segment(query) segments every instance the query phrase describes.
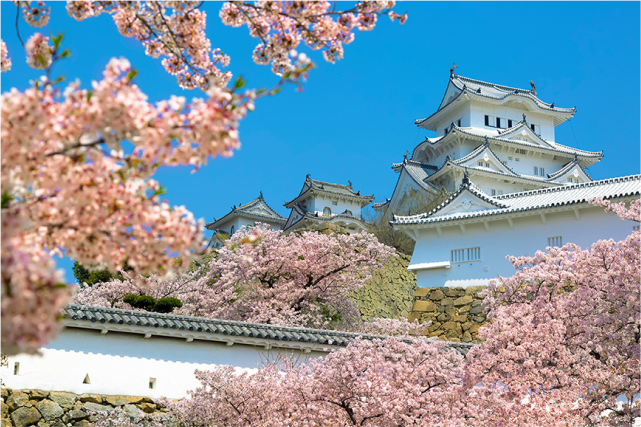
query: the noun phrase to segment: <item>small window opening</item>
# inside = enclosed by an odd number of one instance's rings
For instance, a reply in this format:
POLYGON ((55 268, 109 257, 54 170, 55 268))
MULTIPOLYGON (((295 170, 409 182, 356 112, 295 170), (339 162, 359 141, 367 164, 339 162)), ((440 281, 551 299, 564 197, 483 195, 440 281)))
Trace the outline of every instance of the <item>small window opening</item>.
POLYGON ((20 366, 19 362, 15 362, 14 365, 14 371, 13 375, 19 375, 19 370, 20 366))
POLYGON ((337 206, 335 205, 337 205, 337 201, 333 201, 332 204, 333 205, 337 206))
POLYGON ((83 381, 83 384, 91 384, 90 379, 88 374, 87 373, 83 381))
POLYGON ((508 119, 508 128, 510 128, 514 125, 513 124, 512 120, 508 119))
POLYGON ((561 247, 562 245, 562 236, 557 236, 553 237, 549 237, 548 240, 548 246, 553 247, 561 247))
POLYGON ((235 226, 232 226, 230 230, 230 236, 234 234, 235 230, 235 226))
POLYGON ((155 389, 156 387, 156 378, 150 378, 149 381, 149 389, 155 389))
POLYGON ((325 207, 323 211, 323 215, 327 216, 331 216, 331 209, 329 207, 325 207))

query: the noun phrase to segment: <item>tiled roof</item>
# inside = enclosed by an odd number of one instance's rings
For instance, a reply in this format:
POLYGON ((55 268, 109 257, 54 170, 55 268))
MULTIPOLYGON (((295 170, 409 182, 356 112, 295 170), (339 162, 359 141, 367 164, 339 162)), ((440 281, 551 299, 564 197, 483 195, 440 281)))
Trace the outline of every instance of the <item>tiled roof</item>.
POLYGON ((217 225, 234 215, 241 216, 272 223, 284 224, 287 219, 281 216, 266 203, 261 192, 258 198, 255 199, 250 202, 238 207, 234 207, 228 214, 210 223, 206 224, 206 228, 212 230, 216 229, 217 225), (256 212, 251 210, 262 204, 269 213, 267 214, 260 212, 256 212))
MULTIPOLYGON (((496 196, 491 198, 507 207, 468 212, 461 212, 439 216, 433 216, 435 211, 425 214, 404 217, 396 216, 391 223, 397 225, 426 224, 513 213, 585 203, 590 199, 599 197, 610 199, 637 196, 641 195, 641 174, 571 185, 567 185, 544 189, 513 193, 496 196)), ((450 198, 444 204, 448 203, 454 198, 450 198)), ((443 209, 441 205, 437 210, 443 209)))
MULTIPOLYGON (((258 338, 279 341, 290 341, 323 345, 346 346, 358 336, 368 339, 384 338, 383 336, 336 331, 294 327, 289 327, 243 322, 219 320, 200 317, 194 317, 110 308, 94 307, 72 304, 66 307, 63 312, 63 317, 67 319, 86 321, 97 324, 134 325, 162 329, 200 332, 224 335, 235 337, 258 338)), ((473 345, 451 342, 451 346, 462 353, 466 353, 473 345)))
POLYGON ((451 78, 452 83, 462 91, 464 87, 473 92, 489 98, 502 99, 510 95, 518 95, 526 97, 534 101, 539 108, 557 112, 571 113, 572 114, 576 112, 576 108, 565 108, 555 107, 551 104, 545 103, 538 98, 535 91, 516 88, 496 84, 473 79, 454 74, 451 78), (477 91, 481 89, 480 93, 477 91))
POLYGON ((521 89, 490 83, 461 76, 451 73, 449 83, 461 91, 452 99, 445 103, 445 97, 449 91, 447 90, 436 112, 426 118, 414 120, 417 126, 422 127, 431 119, 466 94, 479 97, 496 100, 502 100, 512 96, 522 97, 530 100, 540 109, 563 115, 566 117, 554 120, 556 125, 560 124, 576 112, 576 108, 565 108, 555 107, 554 104, 549 104, 542 101, 537 97, 536 91, 521 89))
MULTIPOLYGON (((484 168, 474 167, 468 167, 468 171, 473 174, 488 174, 498 176, 498 178, 507 178, 517 180, 526 181, 534 185, 539 185, 547 187, 559 184, 543 177, 539 177, 517 174, 510 174, 499 171, 484 168)), ((456 161, 451 160, 448 155, 442 166, 430 176, 430 179, 437 177, 444 172, 442 172, 448 165, 451 167, 460 169, 466 169, 466 167, 461 165, 456 161)))
POLYGON ((377 203, 373 203, 372 206, 373 209, 377 210, 377 211, 388 207, 391 201, 391 199, 387 197, 385 202, 377 203))
POLYGON ((407 159, 406 159, 401 163, 395 163, 392 167, 395 171, 399 172, 404 168, 410 177, 423 189, 429 191, 438 191, 437 187, 431 183, 424 180, 427 178, 439 169, 438 167, 431 165, 407 159))
POLYGON ((356 217, 350 214, 346 211, 342 213, 329 216, 319 215, 316 213, 312 213, 308 211, 299 205, 297 204, 292 207, 292 215, 295 211, 300 217, 296 221, 289 224, 284 229, 284 231, 291 229, 295 225, 299 223, 304 220, 315 221, 322 221, 320 222, 333 221, 339 219, 344 219, 359 222, 364 229, 365 225, 362 219, 356 217))
POLYGON ((290 201, 285 202, 284 206, 288 208, 292 208, 293 204, 297 202, 300 198, 310 191, 315 192, 325 193, 329 195, 340 196, 354 199, 358 199, 368 203, 374 200, 374 196, 363 195, 353 190, 351 182, 347 185, 335 184, 311 179, 309 175, 307 175, 306 180, 298 196, 290 201))
POLYGON ((576 166, 578 166, 587 177, 592 180, 591 176, 589 175, 585 169, 581 167, 579 162, 577 158, 574 159, 566 164, 558 171, 548 175, 549 181, 553 181, 562 176, 570 170, 576 166))
MULTIPOLYGON (((504 138, 497 135, 492 135, 497 131, 478 128, 461 128, 454 125, 453 130, 443 137, 436 139, 427 138, 420 145, 426 142, 433 146, 441 142, 451 135, 455 135, 458 131, 462 134, 478 138, 487 138, 491 142, 506 144, 512 144, 529 148, 539 149, 552 152, 560 152, 569 155, 576 155, 581 157, 596 158, 603 158, 603 152, 592 152, 570 147, 564 145, 543 140, 548 146, 537 145, 529 142, 504 138)), ((502 132, 503 135, 508 132, 502 132)))
POLYGON ((486 139, 484 143, 475 148, 472 152, 465 156, 459 159, 452 161, 457 164, 461 165, 477 156, 481 153, 486 150, 490 152, 495 160, 500 164, 506 168, 509 172, 515 176, 522 176, 518 174, 497 156, 496 154, 491 148, 488 140, 486 139))

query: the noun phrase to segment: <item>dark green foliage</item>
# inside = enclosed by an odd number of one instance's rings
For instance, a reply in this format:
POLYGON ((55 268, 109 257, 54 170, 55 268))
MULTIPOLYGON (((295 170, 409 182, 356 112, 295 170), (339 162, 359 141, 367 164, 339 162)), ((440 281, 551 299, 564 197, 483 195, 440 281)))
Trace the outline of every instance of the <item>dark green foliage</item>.
POLYGON ((165 297, 157 300, 151 296, 143 295, 128 294, 123 297, 123 302, 130 304, 134 307, 148 311, 163 313, 171 313, 175 307, 182 307, 183 303, 179 299, 172 297, 165 297))
POLYGON ((153 311, 161 313, 171 313, 174 308, 178 308, 183 306, 183 303, 178 298, 170 297, 165 297, 157 300, 153 311))
MULTIPOLYGON (((108 282, 116 279, 120 280, 124 279, 120 273, 112 274, 108 269, 98 270, 90 270, 86 268, 81 264, 74 260, 73 272, 78 284, 82 286, 85 282, 89 287, 97 283, 108 282)), ((133 270, 126 262, 121 270, 128 271, 133 270)))

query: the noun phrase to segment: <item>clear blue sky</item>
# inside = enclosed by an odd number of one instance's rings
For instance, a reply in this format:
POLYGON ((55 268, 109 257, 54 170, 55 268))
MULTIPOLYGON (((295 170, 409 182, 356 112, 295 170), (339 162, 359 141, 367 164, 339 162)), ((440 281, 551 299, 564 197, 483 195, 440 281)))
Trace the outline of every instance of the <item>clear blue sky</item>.
MULTIPOLYGON (((284 217, 289 213, 281 204, 297 195, 308 172, 315 179, 341 183, 351 180, 360 194, 374 194, 378 202, 390 196, 398 177, 390 168, 392 162, 402 161, 402 154, 433 133, 417 128, 412 122, 435 111, 447 85, 449 67, 456 61, 459 75, 516 87, 529 88, 528 80, 536 81, 539 98, 562 107, 578 107, 576 117, 556 128, 557 142, 587 150, 604 151, 604 159, 588 170, 594 180, 639 173, 640 81, 639 2, 425 2, 398 4, 396 11, 410 14, 404 27, 383 18, 373 32, 357 32, 354 43, 345 47, 345 59, 334 65, 324 62, 318 52, 307 52, 317 64, 301 94, 290 88, 272 98, 260 100, 256 109, 240 125, 242 149, 229 159, 213 159, 207 167, 192 175, 189 168, 165 168, 156 176, 168 189, 166 197, 172 205, 183 205, 208 222, 227 213, 232 205, 251 201, 262 190, 268 203, 284 217)), ((111 18, 105 15, 78 23, 67 15, 63 3, 51 3, 52 17, 43 34, 66 33, 64 44, 74 55, 54 69, 69 79, 79 78, 85 86, 99 77, 107 61, 114 56, 126 56, 140 72, 136 81, 153 102, 173 95, 203 96, 196 92, 181 91, 156 59, 146 57, 139 42, 119 35, 111 18)), ((209 16, 207 33, 213 44, 232 57, 230 69, 236 76, 243 74, 250 87, 272 86, 277 80, 266 67, 253 64, 250 54, 257 43, 244 28, 223 27, 217 15, 221 3, 207 2, 203 5, 209 16)), ((15 5, 4 0, 1 5, 1 33, 13 62, 13 70, 1 76, 2 93, 13 87, 24 90, 40 73, 27 67, 15 30, 15 5)), ((23 40, 36 31, 20 19, 23 40)), ((69 260, 63 260, 59 265, 67 270, 67 281, 73 281, 69 260)))

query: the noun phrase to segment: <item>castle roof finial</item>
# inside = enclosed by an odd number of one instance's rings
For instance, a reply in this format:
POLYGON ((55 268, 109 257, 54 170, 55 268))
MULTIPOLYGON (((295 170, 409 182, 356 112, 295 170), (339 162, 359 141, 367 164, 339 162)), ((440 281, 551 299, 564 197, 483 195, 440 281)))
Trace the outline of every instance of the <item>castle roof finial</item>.
POLYGON ((346 181, 348 182, 348 186, 351 187, 352 187, 352 183, 351 180, 346 181))
POLYGON ((469 185, 470 183, 469 177, 468 174, 468 168, 466 167, 465 166, 464 177, 462 181, 462 186, 469 185))
POLYGON ((536 93, 536 87, 537 87, 535 83, 534 84, 533 80, 530 80, 529 82, 531 86, 531 90, 536 93))
POLYGON ((574 157, 574 162, 578 162, 578 156, 575 152, 574 157))
POLYGON ((261 189, 260 194, 260 196, 258 197, 263 198, 263 194, 261 189))
POLYGON ((525 113, 523 113, 522 116, 524 118, 521 120, 525 123, 527 123, 527 121, 525 113))
POLYGON ((406 151, 403 156, 406 161, 407 159, 407 157, 409 153, 409 151, 406 151))
POLYGON ((486 135, 484 141, 484 146, 489 147, 490 144, 488 139, 486 135))
POLYGON ((455 76, 456 74, 455 69, 459 67, 454 63, 453 62, 453 66, 449 69, 451 76, 455 76))

